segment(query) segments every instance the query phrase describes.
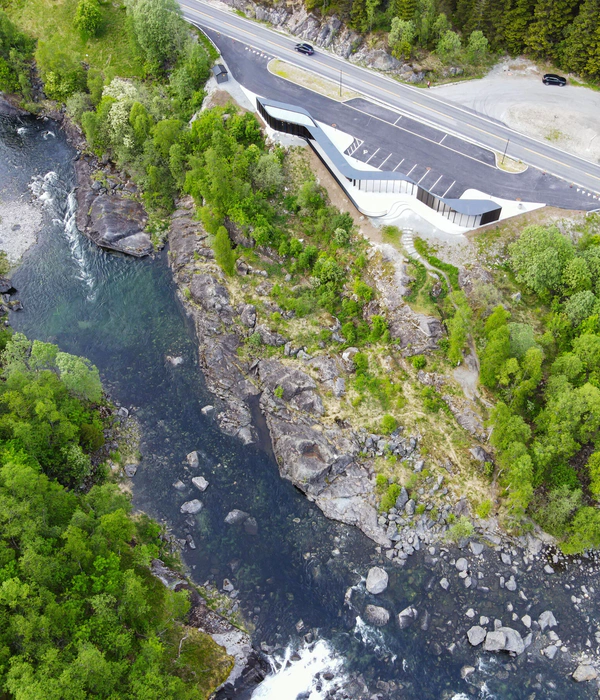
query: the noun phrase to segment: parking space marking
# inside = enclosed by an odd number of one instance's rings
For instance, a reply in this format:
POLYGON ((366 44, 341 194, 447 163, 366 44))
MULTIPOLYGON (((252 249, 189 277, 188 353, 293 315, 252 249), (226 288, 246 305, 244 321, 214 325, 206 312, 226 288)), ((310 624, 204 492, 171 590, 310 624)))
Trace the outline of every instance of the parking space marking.
POLYGON ((417 184, 420 184, 423 179, 430 173, 430 169, 427 169, 423 176, 418 180, 417 184))
POLYGON ((369 158, 366 162, 368 164, 371 159, 372 158, 377 154, 380 149, 381 148, 377 148, 377 149, 369 158))
POLYGON ((398 121, 400 121, 401 118, 402 120, 403 115, 400 115, 396 121, 394 122, 394 126, 397 125, 398 121))
POLYGON ((407 176, 411 176, 410 175, 415 168, 416 168, 418 164, 415 164, 410 170, 408 173, 406 173, 407 176))
POLYGON ((452 183, 447 189, 442 196, 442 198, 445 198, 448 192, 449 192, 456 182, 457 181, 453 181, 452 183))
POLYGON ((391 152, 378 167, 379 167, 380 170, 382 167, 393 154, 391 152))
MULTIPOLYGON (((436 145, 442 145, 442 147, 469 159, 482 164, 495 170, 497 169, 496 164, 493 165, 456 149, 440 143, 440 142, 414 132, 397 124, 393 124, 378 116, 365 111, 345 101, 344 105, 349 108, 359 112, 384 123, 406 132, 418 138, 436 145)), ((491 148, 479 147, 490 152, 491 152, 491 148)), ((467 143, 471 143, 463 139, 458 139, 467 143)))
POLYGON ((403 158, 394 169, 393 172, 394 172, 401 166, 405 159, 403 158))
POLYGON ((444 141, 448 134, 446 132, 443 137, 439 143, 441 144, 439 145, 443 144, 444 141))
POLYGON ((443 175, 440 175, 440 176, 436 181, 432 187, 431 187, 429 191, 432 192, 434 192, 433 191, 441 179, 442 179, 443 175))

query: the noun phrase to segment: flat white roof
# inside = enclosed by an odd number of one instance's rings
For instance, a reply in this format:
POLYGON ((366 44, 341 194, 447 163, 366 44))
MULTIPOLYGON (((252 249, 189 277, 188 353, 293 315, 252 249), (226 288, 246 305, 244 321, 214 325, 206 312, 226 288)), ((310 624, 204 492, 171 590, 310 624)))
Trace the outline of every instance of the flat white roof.
POLYGON ((313 120, 308 116, 297 112, 276 107, 269 105, 263 105, 266 110, 273 118, 306 126, 316 126, 313 120))

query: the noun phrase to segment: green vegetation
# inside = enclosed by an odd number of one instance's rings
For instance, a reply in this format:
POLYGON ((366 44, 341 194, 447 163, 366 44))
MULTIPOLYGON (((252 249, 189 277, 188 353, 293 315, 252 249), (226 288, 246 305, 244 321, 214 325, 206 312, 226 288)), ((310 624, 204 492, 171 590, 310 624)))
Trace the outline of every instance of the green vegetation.
POLYGON ((4 11, 0 8, 0 91, 11 93, 21 93, 26 99, 30 99, 31 89, 29 75, 34 43, 27 35, 19 31, 4 11))
POLYGON ((457 267, 441 260, 433 254, 434 251, 428 243, 417 236, 414 240, 414 244, 415 248, 420 255, 425 258, 430 265, 443 272, 447 275, 450 285, 453 290, 460 290, 459 279, 459 271, 457 267))
POLYGON ((450 541, 458 543, 461 539, 467 539, 473 535, 474 527, 470 520, 466 516, 462 516, 447 530, 447 537, 450 541))
POLYGON ((516 319, 503 306, 497 306, 480 326, 481 382, 495 393, 498 401, 491 415, 493 430, 491 441, 497 450, 510 520, 515 528, 522 527, 524 516, 528 513, 550 532, 563 540, 563 549, 571 553, 598 546, 600 542, 600 523, 595 506, 599 493, 598 445, 600 438, 600 288, 598 284, 600 265, 599 217, 589 217, 576 243, 553 227, 528 226, 509 248, 509 265, 516 278, 530 293, 532 305, 545 305, 546 310, 536 316, 516 319))
POLYGON ((0 412, 0 692, 18 700, 37 698, 206 698, 228 676, 231 660, 206 636, 182 623, 189 606, 187 592, 173 593, 149 573, 149 561, 157 557, 176 565, 161 539, 159 525, 145 516, 132 517, 130 500, 115 484, 101 483, 106 473, 90 459, 104 443, 104 427, 97 405, 103 398, 97 370, 87 360, 61 353, 56 346, 15 335, 7 343, 1 359, 0 412))
POLYGON ((394 432, 398 426, 398 423, 395 417, 389 414, 383 416, 381 423, 381 433, 388 435, 394 432))

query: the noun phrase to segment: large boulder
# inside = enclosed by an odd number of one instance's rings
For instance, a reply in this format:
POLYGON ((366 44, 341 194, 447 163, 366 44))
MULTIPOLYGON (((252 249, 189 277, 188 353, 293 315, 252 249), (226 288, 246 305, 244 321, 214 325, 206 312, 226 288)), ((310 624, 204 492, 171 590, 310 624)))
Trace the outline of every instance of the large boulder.
POLYGON ((231 313, 229 293, 226 287, 218 282, 213 276, 205 274, 201 274, 192 276, 189 288, 192 299, 206 310, 218 312, 221 318, 224 312, 231 313))
POLYGON ((179 511, 183 514, 196 514, 202 509, 203 505, 201 501, 197 499, 193 499, 182 504, 179 511))
POLYGON ((202 492, 204 492, 210 483, 203 476, 199 476, 197 477, 193 477, 192 479, 192 483, 196 488, 202 492))
POLYGON ((381 593, 387 589, 389 578, 387 572, 383 569, 379 567, 374 567, 369 570, 366 581, 366 588, 369 593, 376 595, 381 593))
POLYGON ((486 632, 484 628, 478 625, 472 627, 467 631, 467 635, 469 642, 473 646, 477 646, 483 642, 486 637, 486 632))
POLYGON ((582 664, 579 664, 575 671, 573 672, 572 677, 576 682, 585 682, 589 681, 594 680, 598 677, 598 673, 594 667, 588 664, 582 664))
POLYGON ((545 611, 538 617, 538 623, 542 632, 544 632, 547 628, 551 628, 556 627, 558 623, 555 617, 551 611, 545 611))
POLYGON ((116 195, 102 194, 94 198, 90 208, 86 232, 94 242, 100 246, 119 251, 134 256, 139 257, 147 255, 153 251, 153 247, 150 237, 145 231, 148 219, 142 205, 132 199, 126 199, 116 195))
POLYGON ((411 625, 418 617, 418 612, 416 608, 410 605, 398 614, 398 622, 400 629, 404 629, 411 625))
POLYGON ((503 651, 511 652, 518 655, 524 652, 525 646, 524 642, 518 631, 508 627, 500 627, 499 629, 487 633, 484 643, 484 650, 496 652, 503 651))
POLYGON ((366 606, 364 614, 367 622, 376 626, 384 626, 389 622, 390 616, 389 611, 382 607, 369 604, 366 606))
POLYGON ((230 511, 225 518, 225 524, 236 525, 242 523, 251 516, 247 513, 239 509, 235 509, 230 511))

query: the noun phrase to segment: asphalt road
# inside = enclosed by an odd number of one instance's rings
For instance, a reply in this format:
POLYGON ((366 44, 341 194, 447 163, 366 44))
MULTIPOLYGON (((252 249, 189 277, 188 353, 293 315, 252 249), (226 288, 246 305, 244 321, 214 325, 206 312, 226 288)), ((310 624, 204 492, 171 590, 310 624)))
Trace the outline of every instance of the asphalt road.
POLYGON ((309 69, 338 82, 342 71, 344 85, 365 95, 388 104, 391 108, 433 124, 447 131, 502 153, 509 140, 508 154, 540 169, 577 185, 592 197, 600 192, 600 166, 518 133, 495 121, 433 95, 430 91, 401 84, 382 75, 355 65, 320 49, 312 56, 304 56, 294 51, 294 39, 230 12, 225 12, 198 0, 179 0, 184 16, 208 29, 212 29, 271 55, 309 69))
POLYGON ((508 199, 538 202, 568 209, 586 209, 598 207, 600 203, 563 180, 533 168, 521 174, 511 174, 499 170, 493 165, 494 157, 490 151, 387 108, 363 99, 355 99, 340 103, 271 74, 266 68, 273 55, 253 49, 246 44, 206 29, 208 35, 215 41, 235 78, 249 90, 265 97, 304 106, 319 122, 333 125, 356 138, 347 152, 355 158, 384 171, 402 172, 435 194, 456 199, 468 188, 472 187, 489 194, 508 199))

